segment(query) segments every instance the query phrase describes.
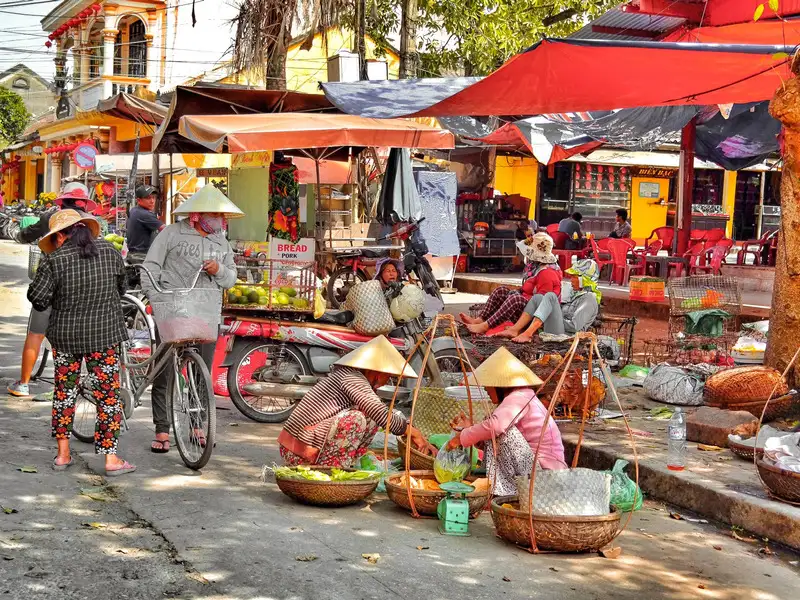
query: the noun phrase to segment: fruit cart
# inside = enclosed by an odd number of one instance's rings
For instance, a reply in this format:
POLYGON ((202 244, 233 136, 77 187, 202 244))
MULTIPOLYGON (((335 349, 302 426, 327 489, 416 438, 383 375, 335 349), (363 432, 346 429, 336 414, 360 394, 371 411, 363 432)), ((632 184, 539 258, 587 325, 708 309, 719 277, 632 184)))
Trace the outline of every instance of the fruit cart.
POLYGON ((305 316, 313 314, 315 297, 318 289, 313 262, 268 259, 261 256, 256 256, 250 260, 237 264, 238 282, 224 294, 224 312, 234 313, 263 311, 270 312, 291 313, 297 316, 305 316))

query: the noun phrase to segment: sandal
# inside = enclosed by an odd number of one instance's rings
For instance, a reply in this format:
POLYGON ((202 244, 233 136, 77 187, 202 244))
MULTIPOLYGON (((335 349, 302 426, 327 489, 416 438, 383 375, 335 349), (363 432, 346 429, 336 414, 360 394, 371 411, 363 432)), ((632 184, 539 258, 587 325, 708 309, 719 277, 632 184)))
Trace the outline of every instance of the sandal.
POLYGON ((193 429, 193 437, 197 440, 198 444, 201 448, 205 448, 207 443, 204 433, 201 429, 193 429))
POLYGON ((170 443, 169 439, 162 440, 154 439, 152 443, 150 448, 151 452, 160 454, 164 454, 169 452, 170 448, 170 443), (155 444, 160 444, 160 447, 156 447, 155 444))
POLYGON ((70 459, 68 463, 60 464, 56 463, 57 457, 54 458, 52 465, 52 469, 55 471, 65 471, 75 463, 73 459, 70 455, 70 459))
POLYGON ((105 473, 107 477, 115 477, 134 472, 137 467, 131 464, 126 461, 123 461, 123 464, 118 468, 110 470, 106 467, 105 473))

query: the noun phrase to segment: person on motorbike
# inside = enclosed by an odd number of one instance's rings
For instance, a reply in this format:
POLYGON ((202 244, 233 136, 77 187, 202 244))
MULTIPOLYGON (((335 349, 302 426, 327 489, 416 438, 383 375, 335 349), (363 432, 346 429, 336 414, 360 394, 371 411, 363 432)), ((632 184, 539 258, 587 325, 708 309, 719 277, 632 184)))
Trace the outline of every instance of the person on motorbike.
POLYGON ((155 207, 157 189, 148 185, 139 185, 135 192, 137 205, 132 208, 126 224, 126 242, 128 250, 128 261, 138 264, 143 261, 151 245, 154 237, 166 227, 153 212, 155 207))
MULTIPOLYGON (((39 221, 20 230, 17 239, 19 243, 30 244, 35 242, 49 233, 49 226, 50 218, 58 211, 64 209, 72 209, 77 211, 81 217, 91 217, 90 212, 93 208, 94 203, 89 200, 89 189, 84 185, 77 182, 65 184, 55 201, 56 205, 41 215, 39 221)), ((26 398, 30 396, 30 390, 29 385, 33 370, 46 335, 51 309, 47 307, 43 312, 32 308, 30 313, 26 338, 23 346, 20 379, 7 387, 7 392, 13 396, 26 398)))
POLYGON ((402 282, 405 274, 402 261, 391 258, 382 258, 377 261, 376 266, 376 271, 374 279, 379 280, 385 290, 391 283, 402 282))
MULTIPOLYGON (((243 212, 220 191, 212 185, 207 185, 193 195, 173 212, 177 216, 187 216, 183 220, 168 226, 159 233, 150 247, 143 264, 161 289, 165 290, 190 288, 198 272, 203 272, 197 281, 196 288, 228 289, 235 284, 237 275, 233 251, 224 234, 226 219, 245 216, 243 212)), ((167 453, 170 448, 169 436, 170 422, 166 400, 168 374, 166 368, 154 380, 151 391, 153 419, 155 427, 155 438, 151 445, 151 451, 155 453, 167 453)), ((213 343, 199 345, 199 351, 210 371, 215 347, 213 343)), ((159 296, 147 274, 141 276, 142 289, 151 301, 159 296)), ((205 440, 200 439, 198 444, 203 445, 205 440)))
POLYGON ((345 468, 351 467, 365 454, 379 428, 388 426, 390 433, 407 436, 420 451, 436 452, 419 430, 411 426, 406 418, 397 411, 391 413, 374 391, 388 382, 391 377, 418 377, 385 336, 379 336, 338 360, 330 374, 313 386, 297 405, 279 435, 280 453, 286 465, 292 466, 307 464, 345 468))

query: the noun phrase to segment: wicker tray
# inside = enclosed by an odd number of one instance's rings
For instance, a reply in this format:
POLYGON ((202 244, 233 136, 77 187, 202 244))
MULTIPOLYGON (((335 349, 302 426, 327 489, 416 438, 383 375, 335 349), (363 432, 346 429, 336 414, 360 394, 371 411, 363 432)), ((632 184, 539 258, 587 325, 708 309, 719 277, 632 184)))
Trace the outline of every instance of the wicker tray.
MULTIPOLYGON (((442 491, 412 489, 411 491, 417 512, 422 515, 435 516, 439 502, 446 497, 446 493, 442 491)), ((396 504, 407 511, 412 511, 407 489, 399 484, 404 473, 387 476, 385 483, 388 497, 396 504)), ((470 517, 475 518, 487 504, 488 496, 488 491, 476 491, 466 496, 470 509, 470 517)), ((417 479, 435 479, 433 470, 412 470, 409 475, 417 479)), ((476 477, 470 476, 465 481, 474 481, 476 477)))
MULTIPOLYGON (((345 481, 331 482, 281 478, 276 475, 276 482, 282 492, 296 501, 308 505, 330 507, 338 507, 356 504, 371 495, 379 484, 380 479, 361 481, 345 481)), ((331 468, 309 465, 312 469, 330 474, 331 468)), ((341 469, 352 472, 357 469, 341 469)))
POLYGON ((741 404, 757 402, 763 402, 770 397, 777 384, 776 395, 785 395, 790 391, 780 372, 772 368, 761 366, 747 366, 722 370, 707 379, 704 389, 704 399, 708 405, 722 405, 741 404))
POLYGON ((728 439, 728 446, 732 453, 739 457, 752 463, 754 459, 754 453, 758 453, 759 459, 763 454, 763 448, 756 448, 738 443, 728 439))
POLYGON ((800 503, 800 474, 795 473, 781 469, 775 466, 766 464, 763 459, 759 459, 756 464, 761 478, 764 484, 772 494, 778 498, 791 502, 800 503))
MULTIPOLYGON (((778 397, 771 400, 764 415, 764 422, 772 421, 789 415, 798 405, 798 396, 795 392, 778 397)), ((764 409, 765 401, 730 404, 725 404, 706 402, 707 406, 734 411, 745 411, 754 415, 755 417, 760 418, 764 409)))
MULTIPOLYGON (((612 507, 612 512, 608 515, 596 517, 578 516, 533 516, 536 546, 541 550, 560 552, 582 552, 597 551, 611 542, 618 534, 620 523, 620 513, 612 507)), ((492 518, 498 535, 505 540, 524 547, 530 547, 530 522, 528 513, 515 509, 501 507, 505 503, 517 504, 518 500, 516 496, 495 497, 491 502, 492 518)))
MULTIPOLYGON (((436 458, 432 455, 427 455, 417 450, 412 445, 411 452, 410 463, 409 467, 413 470, 433 471, 434 459, 436 458)), ((407 449, 404 436, 398 436, 397 439, 399 453, 405 465, 405 460, 407 449)))

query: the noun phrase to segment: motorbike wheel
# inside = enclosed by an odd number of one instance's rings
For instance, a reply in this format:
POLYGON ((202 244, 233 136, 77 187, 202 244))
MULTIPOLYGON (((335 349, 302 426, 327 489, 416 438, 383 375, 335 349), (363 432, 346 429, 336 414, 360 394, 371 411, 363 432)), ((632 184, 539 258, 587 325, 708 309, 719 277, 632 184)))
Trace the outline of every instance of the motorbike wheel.
POLYGON ((438 283, 434 276, 430 266, 427 262, 420 261, 415 268, 416 274, 421 284, 424 291, 430 295, 435 297, 443 302, 438 283))
POLYGON ((357 283, 366 281, 366 276, 360 271, 355 271, 349 266, 341 266, 329 277, 327 287, 327 299, 333 309, 337 309, 341 308, 345 301, 349 292, 357 283))
POLYGON ((311 369, 302 353, 292 346, 287 345, 281 348, 281 344, 269 341, 255 341, 248 343, 240 344, 236 347, 227 376, 228 391, 233 404, 247 417, 260 423, 277 423, 285 421, 294 409, 295 404, 292 400, 282 397, 252 396, 243 392, 242 386, 257 381, 252 377, 258 370, 268 368, 276 369, 282 378, 294 375, 312 376, 311 369), (279 365, 272 364, 271 356, 275 355, 283 351, 283 356, 279 365))

